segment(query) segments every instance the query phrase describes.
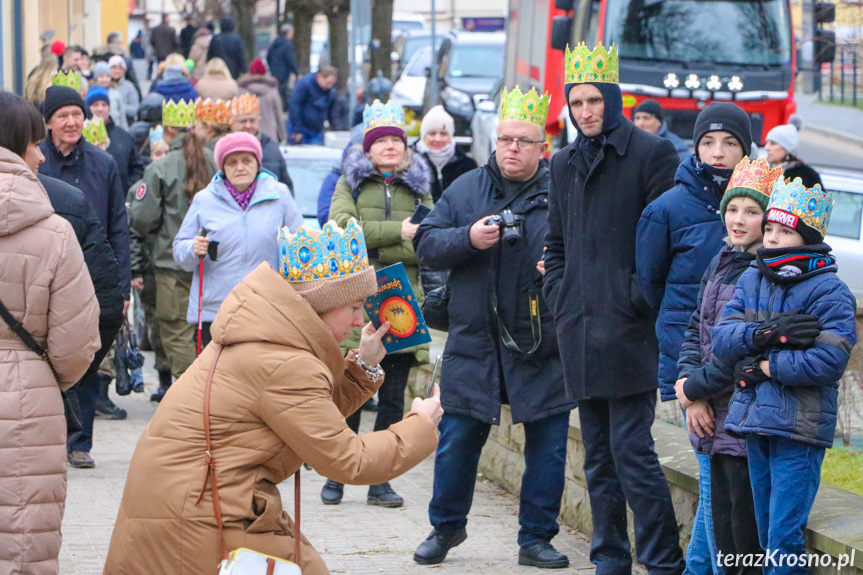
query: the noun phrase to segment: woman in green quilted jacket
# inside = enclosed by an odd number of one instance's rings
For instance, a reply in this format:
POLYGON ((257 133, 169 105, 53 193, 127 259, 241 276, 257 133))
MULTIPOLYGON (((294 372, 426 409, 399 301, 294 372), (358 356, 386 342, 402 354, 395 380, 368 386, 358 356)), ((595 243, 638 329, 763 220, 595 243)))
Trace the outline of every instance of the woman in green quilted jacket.
MULTIPOLYGON (((430 192, 430 177, 426 163, 408 149, 404 125, 404 112, 402 108, 377 101, 364 109, 364 145, 351 148, 343 160, 342 175, 337 184, 331 202, 330 217, 343 227, 352 216, 362 224, 371 263, 378 269, 401 262, 421 303, 423 297, 419 276, 419 264, 411 242, 419 224, 409 223, 417 205, 421 203, 431 208, 433 204, 430 192)), ((385 429, 402 419, 404 411, 404 394, 411 366, 428 361, 428 345, 423 345, 389 355, 380 363, 387 376, 378 392, 379 404, 374 431, 385 429)), ((367 504, 388 507, 401 507, 403 500, 388 483, 369 486, 367 504)), ((329 479, 322 490, 321 498, 325 504, 338 504, 342 499, 343 485, 329 479)), ((356 432, 359 427, 361 410, 347 418, 348 426, 356 432)), ((359 330, 342 346, 346 350, 355 348, 359 340, 359 330)))

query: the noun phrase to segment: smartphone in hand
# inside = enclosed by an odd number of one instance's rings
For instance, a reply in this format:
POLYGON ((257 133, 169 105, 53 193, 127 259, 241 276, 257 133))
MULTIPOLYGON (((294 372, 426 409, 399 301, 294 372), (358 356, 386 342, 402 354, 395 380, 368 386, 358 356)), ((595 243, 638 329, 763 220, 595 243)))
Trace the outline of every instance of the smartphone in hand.
POLYGON ((431 212, 431 208, 423 204, 417 204, 414 212, 410 220, 410 223, 415 224, 420 224, 427 215, 431 212))

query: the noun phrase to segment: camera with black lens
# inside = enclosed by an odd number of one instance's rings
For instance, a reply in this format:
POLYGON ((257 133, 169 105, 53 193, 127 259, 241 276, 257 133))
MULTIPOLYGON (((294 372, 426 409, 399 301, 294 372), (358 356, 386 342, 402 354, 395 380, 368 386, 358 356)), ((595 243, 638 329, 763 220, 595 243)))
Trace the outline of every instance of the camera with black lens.
POLYGON ((502 241, 509 247, 514 247, 520 242, 523 236, 524 218, 518 215, 513 214, 511 210, 504 210, 499 214, 492 216, 485 221, 485 225, 492 225, 500 227, 502 241))

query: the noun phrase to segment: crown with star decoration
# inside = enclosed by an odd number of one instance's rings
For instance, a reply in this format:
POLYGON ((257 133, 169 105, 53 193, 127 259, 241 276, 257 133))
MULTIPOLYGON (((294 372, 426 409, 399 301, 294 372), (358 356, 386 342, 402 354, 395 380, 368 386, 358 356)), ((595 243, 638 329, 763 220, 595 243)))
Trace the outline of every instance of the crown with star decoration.
POLYGON ((343 230, 332 220, 325 224, 321 232, 311 231, 301 226, 294 235, 287 227, 282 227, 278 234, 279 250, 279 274, 290 282, 309 282, 353 275, 363 271, 370 266, 362 228, 352 217, 343 230))
POLYGON ((196 118, 196 107, 194 102, 190 100, 189 101, 183 100, 175 101, 171 100, 163 103, 162 114, 162 125, 167 127, 186 128, 193 126, 196 118))
POLYGON ((80 71, 76 70, 65 71, 59 70, 61 71, 54 72, 51 77, 51 83, 55 86, 63 86, 71 88, 80 93, 82 89, 82 79, 80 71))
POLYGON ((199 121, 210 124, 214 124, 227 125, 231 123, 232 115, 231 100, 213 99, 209 98, 205 99, 198 98, 195 104, 195 118, 199 121))
POLYGON ((744 158, 737 164, 726 188, 726 193, 736 188, 743 188, 754 191, 768 197, 770 196, 772 188, 776 181, 782 179, 783 171, 781 165, 771 169, 766 159, 760 157, 751 162, 748 156, 744 156, 744 158))
POLYGON ((247 115, 260 115, 260 105, 258 96, 249 93, 245 93, 231 100, 231 108, 232 116, 247 115))
POLYGON ((534 87, 528 93, 522 93, 518 85, 511 91, 507 91, 505 87, 501 95, 499 121, 512 120, 527 122, 544 128, 546 122, 550 101, 550 96, 547 92, 540 96, 534 87))
POLYGON ((105 123, 100 117, 93 117, 92 119, 84 121, 82 133, 86 141, 96 146, 109 142, 109 139, 105 123))
POLYGON ((594 82, 619 84, 619 64, 616 46, 612 44, 611 51, 607 50, 600 42, 593 51, 589 50, 582 41, 572 51, 567 44, 565 55, 565 84, 594 82))
POLYGON ((816 184, 811 188, 807 188, 802 182, 801 178, 796 178, 792 181, 786 182, 780 177, 774 184, 771 192, 768 210, 777 210, 795 216, 824 237, 833 208, 833 198, 831 193, 822 189, 820 185, 816 184))
POLYGON ((388 102, 384 105, 380 100, 376 99, 371 105, 366 105, 363 112, 363 116, 364 134, 375 128, 392 126, 405 130, 405 113, 403 107, 392 102, 388 102))

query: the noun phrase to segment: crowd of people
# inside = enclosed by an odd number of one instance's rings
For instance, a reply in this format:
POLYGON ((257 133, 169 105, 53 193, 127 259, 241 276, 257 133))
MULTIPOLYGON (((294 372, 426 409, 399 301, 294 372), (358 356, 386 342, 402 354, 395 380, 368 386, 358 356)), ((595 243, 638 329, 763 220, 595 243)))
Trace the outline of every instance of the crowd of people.
MULTIPOLYGON (((0 418, 0 449, 17 449, 26 465, 0 470, 0 519, 13 526, 10 545, 0 548, 0 571, 57 573, 66 467, 91 469, 94 416, 126 417, 107 395, 112 373, 106 365, 135 289, 144 305, 159 376, 156 410, 133 455, 108 554, 105 573, 204 573, 239 547, 298 563, 307 575, 329 573, 309 540, 295 541, 295 524, 283 507, 277 486, 307 463, 326 478, 321 503, 339 505, 347 484, 368 485, 367 504, 393 509, 406 503, 389 482, 435 452, 434 487, 429 506, 430 533, 412 555, 419 564, 436 565, 465 540, 480 454, 504 404, 525 433, 525 466, 520 495, 517 563, 540 568, 567 568, 570 559, 553 546, 564 487, 570 411, 578 407, 593 528, 590 559, 601 574, 632 572, 626 508, 634 515, 637 559, 653 574, 755 574, 760 568, 720 565, 716 557, 776 550, 788 556, 805 554, 803 531, 819 485, 821 462, 835 432, 837 389, 856 339, 855 299, 835 273, 838 265, 824 239, 833 199, 799 157, 796 125, 775 126, 766 136, 766 158, 756 158, 749 115, 733 103, 711 103, 696 118, 692 151, 669 130, 658 102, 645 101, 625 116, 614 49, 578 47, 566 58, 565 95, 578 139, 550 156, 546 131, 549 96, 510 85, 501 96, 495 151, 483 167, 456 149, 453 118, 439 105, 423 117, 418 141, 409 146, 402 108, 380 99, 365 106, 353 140, 319 193, 319 230, 304 225, 278 144, 321 143, 335 100, 336 70, 326 67, 289 85, 296 72, 288 24, 266 59, 246 64, 231 22, 222 20, 219 34, 190 22, 178 37, 166 19, 149 34, 157 62, 152 90, 144 99, 117 37, 108 37, 103 61, 88 67, 80 49, 56 46, 32 75, 24 98, 0 92, 0 316, 0 383, 19 415, 0 418), (448 330, 439 386, 405 412, 404 395, 411 369, 429 361, 427 344, 386 355, 382 342, 390 324, 375 329, 365 313, 365 299, 378 290, 374 270, 401 262, 419 301, 434 291, 448 330), (679 401, 699 466, 699 502, 686 554, 680 547, 677 519, 651 436, 658 391, 661 401, 679 401), (377 393, 375 432, 359 436, 361 407, 377 393)), ((806 572, 786 564, 764 569, 769 574, 806 572)))

